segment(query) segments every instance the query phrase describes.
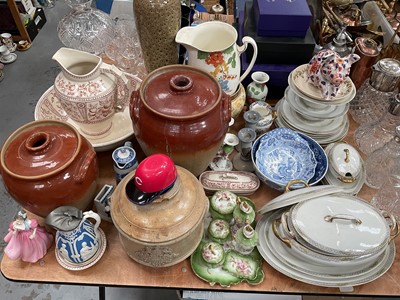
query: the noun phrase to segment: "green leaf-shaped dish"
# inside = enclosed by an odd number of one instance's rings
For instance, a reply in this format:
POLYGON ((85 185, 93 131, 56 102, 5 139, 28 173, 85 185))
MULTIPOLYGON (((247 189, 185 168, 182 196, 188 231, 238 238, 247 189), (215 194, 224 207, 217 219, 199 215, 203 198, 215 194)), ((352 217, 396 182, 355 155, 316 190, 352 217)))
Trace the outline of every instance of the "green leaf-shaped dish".
MULTIPOLYGON (((256 249, 249 255, 243 255, 233 250, 227 251, 227 257, 236 260, 244 260, 248 263, 247 265, 255 269, 250 271, 251 275, 245 275, 240 272, 236 275, 226 270, 221 266, 214 268, 209 267, 203 259, 201 254, 202 248, 205 242, 203 240, 191 256, 191 267, 195 274, 201 279, 207 282, 212 286, 218 284, 225 288, 245 281, 250 284, 255 285, 261 283, 264 278, 264 273, 262 269, 262 258, 256 249)), ((229 266, 228 269, 233 269, 229 266)))

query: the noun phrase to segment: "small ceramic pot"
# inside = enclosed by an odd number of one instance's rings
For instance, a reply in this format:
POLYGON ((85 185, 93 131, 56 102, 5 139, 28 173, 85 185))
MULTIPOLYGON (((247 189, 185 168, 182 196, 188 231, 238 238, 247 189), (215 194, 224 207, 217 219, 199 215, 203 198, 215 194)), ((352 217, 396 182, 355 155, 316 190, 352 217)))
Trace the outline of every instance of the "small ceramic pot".
POLYGON ((219 219, 214 219, 214 220, 210 222, 208 229, 208 235, 214 242, 222 244, 232 238, 231 233, 230 227, 229 223, 225 220, 219 219))
POLYGON ((360 155, 356 149, 352 146, 348 144, 339 142, 328 145, 327 149, 328 149, 327 153, 329 161, 329 165, 328 170, 339 180, 343 183, 352 183, 356 181, 360 174, 362 169, 362 160, 360 155))
POLYGON ((113 151, 112 155, 113 163, 114 161, 113 167, 115 172, 117 184, 128 174, 137 168, 138 162, 135 151, 132 147, 132 142, 126 142, 123 146, 119 147, 113 151))
POLYGON ((58 121, 42 120, 28 123, 18 129, 8 137, 3 146, 1 153, 1 173, 5 188, 20 205, 29 211, 45 218, 51 211, 60 206, 69 205, 85 210, 93 204, 93 199, 96 191, 98 175, 98 167, 96 154, 91 144, 70 124, 58 121))
POLYGON ((254 249, 257 244, 258 240, 258 234, 251 225, 246 225, 243 227, 239 228, 234 237, 235 239, 235 250, 240 253, 244 255, 247 255, 251 253, 254 249))
POLYGON ((222 265, 224 263, 225 253, 222 246, 220 244, 213 242, 209 242, 205 244, 204 244, 202 248, 202 257, 206 265, 207 265, 212 268, 215 268, 222 265))
POLYGON ((260 114, 261 118, 260 119, 256 124, 254 129, 258 135, 264 133, 268 131, 272 125, 276 117, 276 113, 273 110, 271 106, 267 103, 263 101, 257 101, 253 103, 249 106, 249 110, 256 111, 260 114))

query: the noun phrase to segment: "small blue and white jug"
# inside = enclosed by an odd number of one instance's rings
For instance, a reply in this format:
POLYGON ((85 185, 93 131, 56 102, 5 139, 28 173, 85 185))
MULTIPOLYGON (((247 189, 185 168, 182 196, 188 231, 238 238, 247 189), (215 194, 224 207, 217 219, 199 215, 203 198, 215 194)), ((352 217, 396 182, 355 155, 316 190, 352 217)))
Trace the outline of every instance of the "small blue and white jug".
POLYGON ((56 250, 59 256, 68 263, 77 264, 81 264, 86 262, 92 258, 96 254, 99 249, 100 241, 101 237, 100 236, 99 227, 101 220, 100 216, 96 213, 92 211, 83 212, 81 210, 71 206, 61 206, 51 212, 46 218, 46 223, 57 230, 56 237, 56 250), (95 224, 88 220, 89 218, 94 218, 95 224))
POLYGON ((116 179, 117 184, 127 175, 138 167, 138 162, 135 151, 132 147, 132 143, 127 141, 124 145, 115 149, 112 154, 112 158, 114 162, 114 168, 116 179))

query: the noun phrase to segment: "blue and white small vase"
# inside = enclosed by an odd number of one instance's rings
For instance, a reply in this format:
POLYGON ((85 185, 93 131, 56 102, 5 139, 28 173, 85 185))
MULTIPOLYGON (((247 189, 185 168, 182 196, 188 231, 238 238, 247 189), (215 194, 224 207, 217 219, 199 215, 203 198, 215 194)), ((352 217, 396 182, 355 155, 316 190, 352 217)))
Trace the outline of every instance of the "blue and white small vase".
POLYGON ((264 72, 260 71, 259 71, 252 73, 251 77, 253 81, 247 86, 246 91, 246 101, 249 105, 250 104, 256 101, 266 101, 266 98, 268 94, 268 90, 267 83, 270 79, 268 74, 264 72))

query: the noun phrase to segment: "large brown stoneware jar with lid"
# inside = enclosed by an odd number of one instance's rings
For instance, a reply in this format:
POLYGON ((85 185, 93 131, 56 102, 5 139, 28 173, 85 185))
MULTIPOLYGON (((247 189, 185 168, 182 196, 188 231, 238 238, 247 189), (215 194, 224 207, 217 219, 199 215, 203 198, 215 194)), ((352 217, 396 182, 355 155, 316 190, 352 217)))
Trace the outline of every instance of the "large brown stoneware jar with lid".
POLYGON ((222 91, 220 86, 214 77, 199 69, 183 65, 170 65, 158 69, 149 74, 142 82, 139 90, 133 93, 130 104, 130 112, 136 137, 142 149, 147 156, 157 153, 162 153, 171 157, 175 164, 183 167, 198 176, 206 169, 222 145, 231 117, 231 104, 230 97, 222 91))
POLYGON ((27 123, 12 133, 4 143, 1 153, 1 173, 4 185, 9 194, 24 208, 38 216, 45 217, 53 210, 59 206, 68 205, 84 210, 91 207, 96 189, 98 174, 98 167, 96 154, 91 144, 72 126, 65 122, 44 120, 27 123))
POLYGON ((177 178, 172 188, 147 205, 138 205, 130 201, 127 195, 128 184, 134 179, 136 170, 127 175, 117 186, 111 198, 111 214, 113 222, 119 233, 120 241, 123 248, 130 258, 141 264, 155 268, 168 267, 177 264, 190 256, 195 250, 203 238, 204 228, 204 220, 209 207, 209 201, 201 184, 193 174, 184 168, 177 166, 177 178))

